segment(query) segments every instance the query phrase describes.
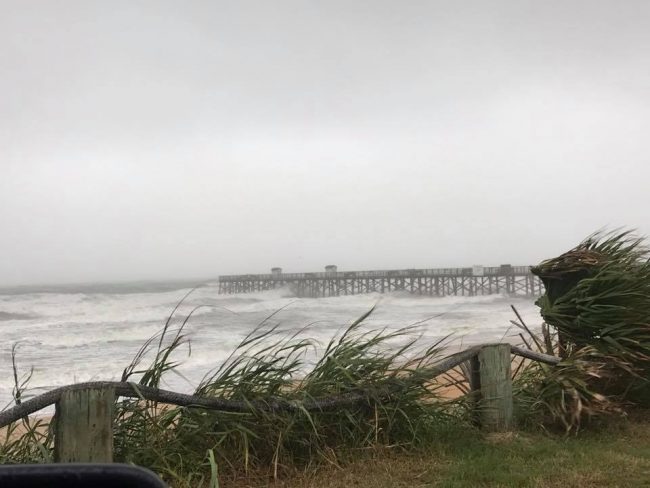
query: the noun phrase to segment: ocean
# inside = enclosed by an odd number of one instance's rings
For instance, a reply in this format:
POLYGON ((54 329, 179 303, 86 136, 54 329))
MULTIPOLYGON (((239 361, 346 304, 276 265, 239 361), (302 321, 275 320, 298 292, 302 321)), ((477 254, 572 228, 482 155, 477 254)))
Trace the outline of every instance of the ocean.
MULTIPOLYGON (((395 329, 415 324, 422 344, 429 344, 446 337, 451 351, 475 343, 506 340, 516 343, 518 330, 509 323, 515 317, 509 305, 514 304, 530 327, 539 327, 541 317, 532 299, 510 297, 499 295, 472 297, 429 297, 404 294, 375 294, 320 298, 297 298, 284 289, 251 294, 218 295, 216 283, 206 283, 193 290, 172 317, 172 327, 178 327, 192 310, 199 306, 188 321, 185 330, 191 346, 177 350, 176 359, 181 362, 177 370, 164 378, 163 387, 190 393, 204 376, 220 364, 249 332, 266 319, 266 326, 278 325, 281 330, 289 332, 303 330, 302 335, 324 344, 356 319, 374 306, 374 311, 362 325, 367 329, 395 329)), ((32 371, 28 394, 34 395, 60 385, 93 380, 119 380, 123 370, 146 341, 161 330, 173 309, 194 286, 186 282, 152 283, 68 285, 50 287, 25 287, 0 290, 0 409, 11 403, 13 384, 11 349, 15 346, 18 375, 23 377, 32 371)))

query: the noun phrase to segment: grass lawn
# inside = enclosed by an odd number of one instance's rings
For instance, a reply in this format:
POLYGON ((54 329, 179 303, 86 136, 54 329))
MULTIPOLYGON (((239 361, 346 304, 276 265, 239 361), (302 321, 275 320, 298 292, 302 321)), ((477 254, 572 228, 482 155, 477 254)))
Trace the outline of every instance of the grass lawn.
POLYGON ((391 449, 365 454, 339 467, 334 466, 322 467, 310 472, 283 476, 280 481, 270 482, 264 477, 232 481, 222 480, 221 486, 244 486, 303 487, 404 487, 413 488, 429 486, 444 487, 637 487, 650 486, 650 412, 638 412, 628 420, 619 422, 597 431, 583 432, 577 437, 566 438, 521 432, 508 434, 483 435, 471 430, 442 432, 435 448, 414 453, 391 449))

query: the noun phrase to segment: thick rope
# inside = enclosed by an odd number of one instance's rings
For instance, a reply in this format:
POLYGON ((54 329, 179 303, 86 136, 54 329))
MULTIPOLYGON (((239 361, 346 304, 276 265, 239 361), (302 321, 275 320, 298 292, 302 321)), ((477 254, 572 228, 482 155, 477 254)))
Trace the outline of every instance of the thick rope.
POLYGON ((511 345, 511 352, 516 355, 543 363, 551 365, 555 365, 559 364, 562 360, 561 358, 546 354, 541 353, 531 350, 517 346, 511 345))

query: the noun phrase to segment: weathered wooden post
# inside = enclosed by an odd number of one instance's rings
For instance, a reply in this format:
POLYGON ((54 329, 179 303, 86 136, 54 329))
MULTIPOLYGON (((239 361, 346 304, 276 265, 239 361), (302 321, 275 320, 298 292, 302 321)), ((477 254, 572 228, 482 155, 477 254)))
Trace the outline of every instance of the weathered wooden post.
MULTIPOLYGON (((497 344, 483 347, 479 352, 477 357, 479 370, 478 375, 478 380, 480 391, 480 396, 478 416, 481 427, 488 431, 507 431, 513 427, 513 407, 510 344, 497 344)), ((476 384, 476 377, 472 383, 476 384)), ((478 365, 473 361, 473 366, 478 365)))
POLYGON ((109 463, 113 462, 113 412, 115 393, 113 388, 70 390, 64 392, 56 405, 55 426, 55 446, 54 453, 55 461, 63 463, 74 462, 86 462, 109 463))
POLYGON ((480 378, 480 365, 477 354, 470 359, 468 363, 469 371, 469 377, 468 377, 470 389, 472 393, 470 397, 471 405, 471 420, 473 424, 480 425, 481 420, 479 415, 480 397, 481 393, 480 378))

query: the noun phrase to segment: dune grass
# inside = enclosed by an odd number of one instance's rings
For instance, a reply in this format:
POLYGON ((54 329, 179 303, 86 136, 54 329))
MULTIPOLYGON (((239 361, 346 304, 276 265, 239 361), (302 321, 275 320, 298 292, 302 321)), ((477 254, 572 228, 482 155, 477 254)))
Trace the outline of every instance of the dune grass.
MULTIPOLYGON (((128 462, 149 467, 177 486, 212 486, 217 470, 222 476, 234 478, 262 469, 270 469, 274 478, 297 468, 320 464, 338 465, 341 454, 383 446, 415 447, 429 443, 436 428, 464 410, 459 405, 456 412, 438 398, 437 373, 433 365, 440 355, 440 343, 420 347, 413 327, 395 331, 363 329, 362 325, 372 309, 325 345, 319 345, 297 333, 284 331, 266 321, 245 337, 230 357, 198 385, 194 394, 250 402, 283 399, 299 403, 305 400, 326 398, 349 393, 365 392, 366 401, 339 408, 322 410, 226 412, 165 406, 146 401, 124 400, 118 403, 115 433, 115 457, 117 461, 128 462), (393 392, 387 402, 385 392, 393 392)), ((122 380, 157 387, 163 375, 175 368, 174 353, 184 343, 183 327, 173 331, 167 325, 160 338, 148 342, 125 370, 122 380), (152 364, 139 368, 149 349, 157 346, 152 364)))

